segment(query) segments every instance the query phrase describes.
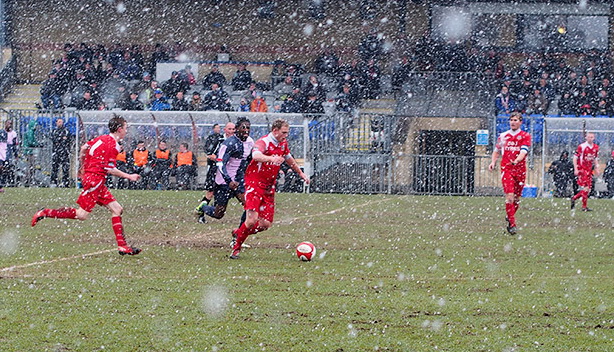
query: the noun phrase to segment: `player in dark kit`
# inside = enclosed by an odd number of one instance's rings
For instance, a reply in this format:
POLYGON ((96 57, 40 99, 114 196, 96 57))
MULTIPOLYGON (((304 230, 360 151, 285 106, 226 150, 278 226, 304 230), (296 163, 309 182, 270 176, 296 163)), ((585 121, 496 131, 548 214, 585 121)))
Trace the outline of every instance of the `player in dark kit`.
POLYGON ((575 208, 575 202, 578 198, 582 198, 582 211, 591 211, 593 210, 587 207, 588 199, 592 186, 593 170, 598 176, 599 168, 598 156, 599 150, 599 146, 594 143, 595 137, 594 133, 587 133, 585 137, 585 142, 579 145, 573 158, 574 173, 577 178, 577 183, 579 187, 579 192, 571 198, 571 209, 575 208))
POLYGON ((242 244, 249 235, 267 230, 273 222, 275 202, 274 198, 275 194, 276 181, 281 165, 284 161, 308 184, 310 179, 300 168, 290 153, 287 140, 289 132, 289 123, 281 118, 273 122, 271 132, 257 141, 254 145, 252 152, 252 159, 247 168, 245 175, 245 202, 246 220, 233 233, 233 247, 230 259, 238 259, 242 244))
POLYGON ((120 255, 137 255, 141 249, 127 245, 124 235, 122 217, 123 208, 109 191, 105 184, 107 174, 127 179, 131 181, 138 181, 140 177, 138 174, 129 174, 116 169, 116 158, 120 150, 120 143, 127 134, 127 123, 123 117, 115 116, 108 123, 110 134, 100 136, 85 143, 80 150, 80 163, 82 167, 80 171, 83 190, 76 202, 79 206, 78 209, 67 207, 55 209, 43 209, 35 213, 30 224, 34 227, 39 221, 45 218, 60 218, 85 220, 96 205, 102 205, 109 209, 112 215, 111 219, 120 255))
POLYGON ((517 233, 515 215, 519 207, 520 198, 525 184, 526 176, 526 156, 531 145, 531 136, 526 132, 521 130, 523 116, 519 113, 514 111, 509 117, 510 130, 504 132, 498 137, 496 145, 492 155, 492 160, 489 166, 490 171, 494 170, 499 156, 502 156, 501 165, 501 177, 505 198, 506 219, 508 223, 507 230, 512 235, 517 233))
POLYGON ((225 140, 220 147, 217 157, 218 162, 215 180, 214 196, 215 200, 215 206, 210 206, 202 203, 196 210, 216 219, 221 219, 225 214, 228 203, 231 198, 237 198, 242 205, 245 205, 244 198, 245 189, 243 179, 246 167, 251 159, 250 158, 254 141, 249 135, 251 127, 250 121, 245 118, 239 118, 236 124, 236 133, 225 140))

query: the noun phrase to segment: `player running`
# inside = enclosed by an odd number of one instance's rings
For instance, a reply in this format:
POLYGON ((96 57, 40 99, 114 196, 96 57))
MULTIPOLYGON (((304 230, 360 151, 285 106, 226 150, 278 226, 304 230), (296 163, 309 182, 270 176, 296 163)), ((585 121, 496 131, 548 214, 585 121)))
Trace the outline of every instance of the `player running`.
POLYGON ((83 190, 76 202, 80 208, 65 207, 56 209, 43 209, 35 213, 30 224, 34 227, 39 221, 45 218, 58 218, 86 220, 96 204, 104 206, 111 211, 111 216, 112 227, 115 234, 120 255, 135 255, 141 252, 141 249, 129 246, 126 242, 124 235, 122 217, 123 208, 109 191, 105 184, 107 174, 127 179, 131 181, 139 181, 140 175, 136 174, 129 174, 116 169, 116 158, 121 148, 120 143, 127 134, 127 124, 125 118, 115 115, 108 123, 110 134, 100 136, 87 142, 81 147, 79 157, 82 168, 80 171, 83 190))
POLYGON ((225 214, 228 203, 231 198, 237 198, 242 205, 245 206, 245 195, 244 178, 245 170, 251 158, 252 149, 254 145, 254 141, 249 135, 251 127, 250 121, 246 118, 239 118, 236 124, 236 130, 235 134, 227 138, 220 147, 217 157, 217 169, 215 177, 214 198, 215 199, 214 206, 210 206, 203 202, 196 210, 216 219, 221 219, 225 214))
POLYGON ((281 165, 284 161, 308 184, 310 179, 300 168, 290 153, 287 140, 289 132, 289 123, 281 118, 273 122, 271 132, 254 143, 252 158, 245 173, 245 202, 246 220, 233 233, 233 247, 230 259, 238 259, 243 243, 249 235, 267 230, 273 222, 275 203, 275 184, 281 165))
POLYGON ((596 177, 599 172, 598 154, 599 150, 599 146, 594 144, 595 136, 593 133, 587 133, 585 137, 585 142, 580 144, 577 148, 573 159, 574 173, 577 179, 576 180, 579 187, 579 192, 571 198, 571 209, 575 208, 575 202, 578 198, 582 198, 582 211, 591 211, 593 210, 587 207, 588 198, 592 185, 593 169, 596 177))
POLYGON ((505 198, 506 219, 508 223, 507 230, 511 235, 517 234, 516 222, 515 215, 519 207, 519 202, 526 177, 526 156, 531 145, 531 136, 526 132, 521 130, 523 116, 519 113, 514 111, 509 117, 510 130, 504 132, 498 137, 496 145, 492 155, 492 160, 489 166, 489 170, 492 171, 496 168, 496 163, 500 155, 502 156, 501 165, 501 177, 505 198))

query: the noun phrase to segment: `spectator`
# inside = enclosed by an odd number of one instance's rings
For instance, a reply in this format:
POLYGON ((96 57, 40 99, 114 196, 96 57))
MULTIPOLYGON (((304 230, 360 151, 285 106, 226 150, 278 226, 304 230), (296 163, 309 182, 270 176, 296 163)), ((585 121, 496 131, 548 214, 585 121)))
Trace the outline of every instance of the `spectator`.
POLYGON ((295 96, 291 93, 282 104, 280 108, 280 112, 283 113, 300 113, 302 108, 301 104, 295 100, 295 96))
POLYGON ((169 185, 169 179, 171 172, 172 168, 172 153, 168 150, 166 140, 161 140, 158 144, 158 148, 157 148, 153 157, 152 164, 152 170, 154 187, 152 188, 159 190, 164 190, 168 189, 169 185))
POLYGON ((255 98, 254 98, 250 104, 250 112, 268 112, 268 107, 265 100, 260 93, 257 93, 255 98))
POLYGON ((116 69, 119 73, 121 78, 128 80, 132 80, 139 79, 142 74, 142 68, 134 59, 131 55, 131 51, 124 51, 121 59, 115 65, 116 69))
POLYGON ((28 124, 27 131, 22 142, 22 154, 26 160, 27 165, 25 177, 25 183, 28 187, 34 183, 33 175, 34 177, 34 171, 37 160, 38 150, 41 146, 38 140, 37 133, 38 124, 37 121, 33 119, 28 124))
POLYGON ((139 92, 145 91, 145 90, 151 86, 152 78, 150 73, 148 72, 144 72, 140 81, 134 85, 133 90, 139 92))
POLYGON ((197 175, 197 162, 196 155, 192 153, 189 149, 188 143, 181 143, 179 152, 177 153, 175 158, 174 167, 176 171, 177 187, 181 190, 185 190, 190 189, 194 179, 197 175))
POLYGON ((252 77, 251 72, 246 69, 246 63, 239 63, 238 68, 233 77, 231 83, 233 90, 246 90, 252 81, 252 77))
POLYGON ((129 185, 137 189, 146 189, 149 182, 149 179, 152 161, 153 161, 153 156, 147 149, 144 141, 140 140, 137 143, 136 148, 132 152, 127 154, 127 162, 131 167, 133 172, 141 176, 140 180, 136 183, 132 183, 129 185))
POLYGON ((317 57, 314 64, 315 72, 321 74, 332 76, 336 75, 339 65, 339 58, 330 48, 326 48, 321 55, 317 57))
POLYGON ((179 77, 189 86, 196 84, 196 79, 194 74, 192 71, 191 65, 186 65, 185 68, 179 71, 179 77))
POLYGON ((571 195, 568 189, 569 184, 575 180, 573 163, 569 159, 569 154, 567 151, 563 151, 560 156, 559 160, 553 161, 548 170, 548 173, 552 175, 555 186, 554 197, 568 197, 571 195))
POLYGON ((186 100, 182 91, 178 91, 175 96, 173 100, 171 110, 176 111, 186 111, 190 110, 190 105, 186 100))
POLYGON ((90 90, 86 90, 81 98, 76 100, 74 103, 71 103, 71 106, 76 108, 78 110, 104 110, 105 106, 99 95, 94 93, 90 90))
POLYGON ((342 88, 342 92, 335 97, 335 101, 336 111, 345 112, 353 112, 356 107, 358 106, 359 100, 358 94, 351 90, 350 86, 346 84, 342 88))
POLYGON ((404 83, 408 81, 413 70, 413 66, 412 63, 407 55, 402 55, 399 62, 395 67, 394 66, 392 75, 391 82, 393 89, 397 90, 401 89, 404 83))
POLYGON ((232 110, 230 97, 224 90, 214 83, 211 87, 211 91, 204 97, 204 103, 206 107, 206 110, 230 111, 232 110))
POLYGON ((171 109, 171 105, 168 103, 163 91, 160 89, 156 89, 154 92, 154 99, 149 105, 149 110, 152 111, 167 111, 171 109))
POLYGON ((613 115, 612 106, 612 102, 607 90, 599 90, 596 98, 592 105, 595 107, 595 115, 605 116, 609 116, 613 115))
POLYGON ((363 87, 363 97, 367 99, 377 99, 380 93, 381 70, 376 64, 374 59, 370 59, 364 69, 363 69, 361 77, 361 83, 363 87))
POLYGON ((112 48, 108 55, 108 62, 112 64, 114 68, 115 67, 119 67, 119 62, 123 59, 124 55, 124 51, 123 47, 121 43, 115 43, 112 48))
POLYGON ((324 110, 322 104, 318 99, 315 93, 313 92, 312 92, 307 95, 307 99, 305 103, 302 108, 302 112, 304 113, 311 114, 323 114, 324 110))
POLYGON ((570 92, 566 92, 559 98, 558 103, 559 115, 563 116, 566 115, 578 115, 578 104, 576 98, 572 96, 570 92))
POLYGON ((138 98, 139 95, 137 91, 132 91, 123 99, 116 104, 121 110, 130 110, 139 111, 144 110, 144 105, 138 98))
POLYGON ((507 87, 503 86, 501 89, 500 93, 496 96, 495 101, 495 105, 497 114, 509 114, 516 110, 516 102, 509 92, 507 87))
POLYGON ((189 110, 192 111, 204 111, 206 107, 204 101, 202 100, 200 92, 196 91, 194 91, 192 95, 192 98, 190 102, 189 110))
POLYGON ((287 96, 291 94, 294 87, 293 82, 293 78, 290 76, 286 76, 283 81, 279 83, 274 87, 274 91, 276 95, 277 100, 285 101, 283 100, 285 100, 287 96))
POLYGON ((614 199, 614 151, 612 151, 611 154, 611 159, 609 160, 608 161, 603 174, 603 178, 607 185, 608 198, 609 197, 614 199))
POLYGON ((252 81, 247 88, 246 92, 241 96, 246 99, 247 102, 251 104, 251 102, 255 99, 258 94, 260 94, 257 88, 256 82, 252 81))
POLYGON ((285 75, 288 76, 292 77, 293 81, 294 86, 301 86, 302 83, 301 78, 301 72, 297 66, 297 65, 293 64, 287 66, 285 75))
POLYGON ((4 188, 6 186, 6 182, 7 176, 6 178, 8 168, 7 155, 7 147, 8 149, 7 140, 8 136, 6 130, 0 128, 0 193, 3 193, 5 191, 4 188))
POLYGON ((529 114, 538 114, 545 115, 548 110, 550 102, 544 94, 539 90, 541 89, 536 88, 533 93, 528 99, 528 107, 526 112, 529 114))
POLYGON ((211 70, 204 78, 201 84, 205 87, 210 87, 214 83, 218 84, 219 87, 224 87, 226 83, 226 79, 224 75, 220 72, 219 71, 219 65, 216 64, 212 65, 211 70))
POLYGON ((154 51, 154 53, 152 54, 148 69, 148 72, 154 73, 156 72, 157 64, 159 63, 166 62, 170 60, 170 57, 165 48, 162 44, 158 43, 156 43, 154 51))
POLYGON ((320 103, 326 101, 326 91, 323 87, 318 80, 317 76, 311 75, 308 79, 307 83, 303 89, 304 94, 308 96, 308 95, 314 93, 320 103))
POLYGON ((53 70, 49 74, 48 79, 44 81, 41 87, 40 91, 41 95, 41 99, 44 109, 62 109, 62 96, 65 91, 65 87, 63 83, 57 76, 57 72, 53 70))
POLYGON ((237 108, 237 111, 242 112, 249 112, 250 110, 250 103, 247 102, 246 98, 242 97, 237 108))
POLYGON ((540 78, 538 81, 537 87, 536 88, 540 90, 541 94, 545 96, 545 98, 549 101, 553 101, 555 98, 555 90, 552 85, 548 82, 548 80, 544 78, 540 78))
POLYGON ((146 105, 150 105, 156 98, 155 97, 155 91, 158 90, 162 91, 159 87, 158 81, 154 80, 153 79, 150 83, 149 87, 140 92, 139 97, 140 100, 146 103, 146 105))
POLYGON ((69 181, 70 153, 72 141, 72 136, 64 124, 64 120, 61 118, 56 119, 56 129, 51 133, 52 151, 52 160, 51 183, 60 187, 69 187, 69 181), (58 184, 58 172, 61 167, 62 174, 62 182, 58 184))
POLYGON ((115 71, 112 76, 106 80, 101 90, 104 97, 109 99, 118 100, 122 97, 125 92, 128 85, 126 81, 120 77, 119 72, 115 71))
POLYGON ((177 92, 184 92, 184 93, 188 91, 190 87, 188 83, 181 79, 178 71, 172 71, 171 78, 163 83, 161 89, 169 96, 175 96, 177 92))
MULTIPOLYGON (((370 60, 376 60, 380 58, 383 53, 383 42, 379 35, 377 34, 375 30, 371 30, 360 42, 358 47, 358 51, 362 61, 366 62, 370 60)), ((429 50, 433 50, 430 47, 429 50)))

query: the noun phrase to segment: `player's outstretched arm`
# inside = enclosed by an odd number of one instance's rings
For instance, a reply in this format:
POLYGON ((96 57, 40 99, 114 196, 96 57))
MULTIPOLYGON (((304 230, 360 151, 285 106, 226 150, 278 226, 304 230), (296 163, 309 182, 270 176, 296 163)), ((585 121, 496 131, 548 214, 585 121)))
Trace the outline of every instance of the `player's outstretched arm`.
POLYGON ((286 162, 291 168, 294 171, 304 180, 306 184, 310 184, 310 180, 308 176, 302 171, 300 167, 296 161, 292 156, 288 156, 286 160, 285 159, 286 162))
POLYGON ((127 179, 131 181, 137 181, 142 177, 138 174, 129 174, 117 169, 117 168, 107 170, 108 174, 119 177, 127 179))

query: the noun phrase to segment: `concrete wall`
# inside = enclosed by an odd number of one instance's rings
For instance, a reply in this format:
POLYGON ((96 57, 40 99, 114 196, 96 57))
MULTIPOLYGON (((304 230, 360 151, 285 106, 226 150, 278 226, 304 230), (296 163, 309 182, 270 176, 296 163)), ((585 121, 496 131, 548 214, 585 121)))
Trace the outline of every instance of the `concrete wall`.
POLYGON ((277 1, 276 18, 262 18, 257 15, 258 1, 244 0, 227 0, 192 2, 131 0, 122 2, 109 0, 105 1, 26 0, 11 2, 13 42, 18 60, 19 79, 23 81, 42 81, 51 66, 51 61, 60 57, 64 43, 110 44, 120 42, 125 45, 136 44, 151 50, 156 43, 171 44, 178 42, 185 48, 186 58, 191 61, 214 60, 221 44, 228 45, 234 60, 261 61, 286 60, 290 62, 309 63, 327 46, 340 53, 344 62, 354 58, 356 47, 362 37, 372 28, 383 34, 385 39, 392 47, 393 51, 401 51, 407 46, 412 46, 428 27, 428 5, 408 2, 405 12, 407 16, 406 33, 399 33, 399 18, 401 11, 395 2, 382 2, 379 8, 375 9, 373 19, 363 21, 357 1, 327 2, 326 17, 319 19, 310 16, 306 2, 299 0, 277 1))

